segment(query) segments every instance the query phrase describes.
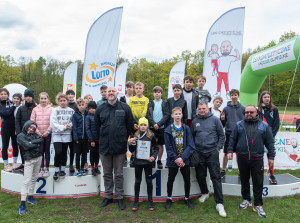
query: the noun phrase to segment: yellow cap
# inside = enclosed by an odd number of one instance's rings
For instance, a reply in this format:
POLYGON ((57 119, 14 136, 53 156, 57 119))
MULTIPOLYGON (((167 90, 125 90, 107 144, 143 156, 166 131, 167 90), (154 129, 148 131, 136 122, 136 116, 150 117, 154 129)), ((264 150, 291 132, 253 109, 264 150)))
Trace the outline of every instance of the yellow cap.
POLYGON ((144 117, 143 117, 139 119, 138 125, 140 126, 142 124, 146 124, 148 128, 149 125, 148 120, 149 119, 147 119, 144 117))

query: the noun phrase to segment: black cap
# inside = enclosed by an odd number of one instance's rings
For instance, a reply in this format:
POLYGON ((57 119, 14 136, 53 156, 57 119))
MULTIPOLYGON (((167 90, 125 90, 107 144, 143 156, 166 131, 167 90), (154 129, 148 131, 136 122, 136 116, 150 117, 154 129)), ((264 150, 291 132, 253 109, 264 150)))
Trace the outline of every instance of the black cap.
POLYGON ((97 105, 95 101, 91 101, 89 102, 87 108, 88 106, 88 109, 92 108, 96 109, 97 107, 97 105))
POLYGON ((34 90, 32 89, 26 89, 24 93, 24 97, 27 97, 28 96, 33 98, 34 100, 34 90))
POLYGON ((70 94, 75 95, 75 92, 72 90, 67 90, 66 93, 66 95, 70 94))

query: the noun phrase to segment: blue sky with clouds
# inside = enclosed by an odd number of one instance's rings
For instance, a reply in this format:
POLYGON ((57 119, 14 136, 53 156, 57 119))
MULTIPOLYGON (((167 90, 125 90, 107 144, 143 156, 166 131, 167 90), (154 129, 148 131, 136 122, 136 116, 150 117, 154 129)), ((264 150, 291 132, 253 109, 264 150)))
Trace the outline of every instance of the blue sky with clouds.
POLYGON ((158 61, 178 55, 184 50, 189 50, 193 52, 204 49, 206 35, 210 27, 217 18, 230 9, 242 6, 246 6, 244 44, 244 52, 249 48, 255 49, 258 45, 262 46, 273 40, 278 41, 280 35, 291 30, 299 34, 300 22, 298 11, 300 6, 299 0, 218 0, 203 1, 187 0, 84 0, 44 0, 40 1, 32 0, 1 0, 0 5, 0 56, 10 55, 16 58, 22 56, 36 58, 40 56, 57 58, 65 61, 79 59, 83 60, 84 56, 86 36, 91 25, 100 15, 113 7, 124 6, 119 48, 124 56, 130 59, 135 57, 158 61))

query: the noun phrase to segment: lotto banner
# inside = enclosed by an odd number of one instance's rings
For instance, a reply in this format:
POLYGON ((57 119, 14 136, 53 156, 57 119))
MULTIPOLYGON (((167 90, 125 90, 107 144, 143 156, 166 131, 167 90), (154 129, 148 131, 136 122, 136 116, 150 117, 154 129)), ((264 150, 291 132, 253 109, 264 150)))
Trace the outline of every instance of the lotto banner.
POLYGON ((123 63, 119 65, 116 72, 115 81, 115 87, 116 87, 119 94, 118 95, 119 98, 125 95, 125 91, 126 75, 128 66, 128 62, 123 62, 123 63))
POLYGON ((76 98, 76 92, 77 74, 77 63, 71 63, 67 68, 64 74, 64 80, 63 89, 63 93, 66 93, 66 91, 71 90, 73 90, 75 93, 75 100, 76 98))
POLYGON ((119 7, 110 10, 106 12, 97 19, 91 27, 88 34, 86 42, 86 47, 84 65, 83 71, 82 90, 81 96, 83 97, 87 94, 92 94, 94 101, 100 100, 100 89, 99 91, 101 85, 114 86, 114 80, 119 40, 123 7, 119 7))
POLYGON ((213 99, 216 96, 221 96, 224 101, 222 107, 226 106, 226 102, 230 99, 229 92, 232 89, 239 89, 240 85, 243 40, 244 30, 245 7, 241 7, 230 10, 217 19, 210 29, 207 35, 206 42, 204 60, 203 74, 207 79, 205 87, 211 94, 213 99))
POLYGON ((173 97, 173 89, 172 87, 176 84, 180 84, 183 88, 183 82, 185 70, 185 65, 186 61, 181 61, 177 63, 172 67, 172 68, 170 72, 169 78, 168 93, 168 98, 173 97))
MULTIPOLYGON (((275 139, 275 148, 276 154, 274 162, 274 165, 275 169, 279 169, 283 170, 290 169, 294 170, 296 169, 300 169, 300 133, 294 132, 278 132, 275 139)), ((268 169, 268 163, 267 156, 265 153, 264 160, 264 165, 265 169, 268 169)), ((220 156, 220 165, 222 168, 223 152, 221 149, 220 156)), ((234 154, 233 163, 233 168, 237 168, 236 160, 234 154)))

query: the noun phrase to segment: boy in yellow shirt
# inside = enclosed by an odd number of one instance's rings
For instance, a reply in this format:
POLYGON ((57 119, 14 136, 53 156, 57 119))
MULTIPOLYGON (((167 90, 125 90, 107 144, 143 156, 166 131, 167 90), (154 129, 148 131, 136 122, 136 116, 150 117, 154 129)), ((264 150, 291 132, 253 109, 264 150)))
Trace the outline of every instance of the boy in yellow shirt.
MULTIPOLYGON (((144 89, 144 84, 141 82, 137 82, 135 85, 134 90, 135 88, 136 95, 130 98, 128 104, 130 106, 132 113, 134 121, 134 130, 137 131, 138 129, 138 122, 140 118, 145 117, 146 117, 148 107, 149 99, 143 95, 144 89)), ((133 162, 134 158, 134 154, 133 153, 130 159, 130 167, 134 167, 133 162)))

